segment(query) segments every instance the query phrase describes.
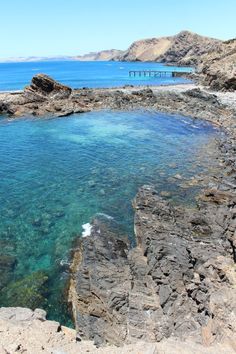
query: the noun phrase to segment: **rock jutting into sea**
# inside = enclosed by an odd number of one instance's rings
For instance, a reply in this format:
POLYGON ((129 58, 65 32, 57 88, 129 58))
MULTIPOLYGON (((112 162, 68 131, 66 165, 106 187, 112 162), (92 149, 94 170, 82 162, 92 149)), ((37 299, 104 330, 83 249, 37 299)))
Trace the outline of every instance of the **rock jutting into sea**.
POLYGON ((157 195, 152 187, 144 186, 139 191, 134 201, 135 217, 134 223, 137 245, 132 249, 125 237, 119 237, 97 219, 94 220, 91 236, 79 240, 72 267, 72 279, 70 289, 70 295, 78 336, 82 339, 94 340, 97 345, 108 343, 120 346, 124 343, 134 343, 139 340, 150 342, 157 342, 170 337, 209 345, 215 342, 228 342, 236 333, 236 293, 235 286, 236 280, 234 259, 235 255, 235 217, 236 193, 222 192, 215 190, 205 191, 195 210, 181 207, 175 207, 157 195))

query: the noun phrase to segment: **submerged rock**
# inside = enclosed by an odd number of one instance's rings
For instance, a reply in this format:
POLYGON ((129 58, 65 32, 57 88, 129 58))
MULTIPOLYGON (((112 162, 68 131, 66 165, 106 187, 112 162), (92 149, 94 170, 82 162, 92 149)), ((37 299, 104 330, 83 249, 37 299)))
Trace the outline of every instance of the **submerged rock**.
POLYGON ((32 309, 39 307, 44 307, 47 301, 46 298, 47 289, 46 288, 46 284, 48 277, 45 272, 41 271, 37 271, 28 276, 24 278, 19 280, 13 281, 4 288, 2 290, 0 295, 1 305, 8 306, 14 304, 15 306, 28 307, 32 309))
MULTIPOLYGON (((8 254, 5 254, 1 253, 0 256, 0 290, 9 283, 9 279, 10 280, 15 267, 17 263, 17 261, 16 257, 8 254)), ((5 246, 2 241, 1 243, 0 241, 0 246, 5 246)))

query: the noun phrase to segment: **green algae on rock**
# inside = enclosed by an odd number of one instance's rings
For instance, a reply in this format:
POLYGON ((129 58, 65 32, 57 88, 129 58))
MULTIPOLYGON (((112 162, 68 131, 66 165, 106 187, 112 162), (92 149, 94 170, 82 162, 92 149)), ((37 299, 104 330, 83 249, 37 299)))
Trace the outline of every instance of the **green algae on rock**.
POLYGON ((46 298, 47 290, 46 284, 48 280, 48 277, 45 272, 41 271, 37 271, 29 275, 22 279, 16 281, 12 281, 6 288, 2 289, 0 301, 2 306, 7 306, 13 303, 19 307, 27 307, 33 310, 40 307, 45 307, 47 300, 46 298))

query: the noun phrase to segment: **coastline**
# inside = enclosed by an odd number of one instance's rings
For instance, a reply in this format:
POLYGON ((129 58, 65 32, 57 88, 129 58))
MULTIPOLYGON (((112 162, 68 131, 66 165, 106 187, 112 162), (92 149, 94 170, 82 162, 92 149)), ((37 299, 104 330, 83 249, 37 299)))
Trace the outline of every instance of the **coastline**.
MULTIPOLYGON (((141 108, 158 110, 164 112, 189 116, 198 119, 205 119, 222 128, 227 134, 219 144, 219 157, 222 161, 222 175, 214 176, 215 184, 202 193, 203 203, 198 204, 199 210, 208 217, 214 233, 222 213, 227 216, 227 223, 221 227, 222 236, 220 240, 226 245, 227 255, 225 256, 223 248, 212 254, 220 258, 222 264, 226 264, 233 273, 236 242, 236 235, 234 231, 235 195, 235 162, 235 148, 236 128, 235 122, 236 112, 233 98, 236 94, 220 93, 209 91, 202 87, 194 84, 189 84, 147 87, 129 87, 106 89, 99 89, 73 90, 57 83, 53 82, 53 89, 50 93, 42 89, 45 85, 33 85, 22 92, 16 94, 8 93, 3 97, 0 93, 0 111, 4 114, 8 114, 10 118, 20 117, 28 114, 37 117, 48 115, 58 117, 95 110, 109 109, 126 110, 141 108), (211 214, 218 216, 218 218, 212 218, 211 214)), ((190 348, 187 344, 186 353, 191 351, 194 345, 194 350, 202 350, 206 353, 216 350, 223 352, 224 348, 228 348, 227 353, 233 353, 233 346, 229 340, 231 332, 233 337, 235 327, 229 328, 228 313, 223 315, 223 320, 216 317, 215 320, 221 321, 217 324, 224 328, 225 334, 224 338, 215 337, 213 327, 203 327, 202 344, 199 336, 186 338, 188 333, 177 338, 164 339, 153 347, 153 353, 167 343, 163 350, 168 350, 168 342, 173 340, 174 346, 182 349, 185 345, 181 340, 190 341, 190 348), (224 343, 216 344, 218 340, 224 343), (224 326, 228 326, 226 330, 224 326), (216 349, 218 345, 220 349, 216 349)), ((139 191, 134 204, 136 212, 136 222, 135 226, 136 235, 139 241, 139 254, 133 260, 134 265, 136 261, 145 258, 148 263, 144 236, 148 230, 142 220, 143 216, 153 221, 153 209, 169 208, 161 198, 161 206, 157 206, 160 200, 151 199, 149 186, 139 191), (146 215, 142 215, 144 208, 151 208, 146 215)), ((79 260, 72 271, 72 278, 74 282, 71 300, 76 308, 78 301, 78 292, 75 291, 78 278, 77 273, 80 269, 81 263, 83 268, 83 251, 84 242, 92 242, 88 237, 79 241, 79 254, 75 254, 75 261, 79 260)), ((220 290, 230 291, 235 294, 234 284, 226 270, 224 275, 229 284, 228 288, 224 281, 217 283, 220 290)), ((96 302, 93 308, 85 311, 87 316, 97 315, 96 302)), ((225 313, 229 307, 231 299, 226 297, 224 305, 225 313)), ((103 334, 105 342, 114 343, 112 339, 103 334)), ((137 341, 137 337, 131 335, 127 343, 137 341)), ((95 336, 93 332, 89 335, 85 333, 85 339, 91 339, 95 336)), ((180 219, 184 220, 189 211, 185 210, 180 219)), ((79 350, 79 344, 75 342, 75 332, 72 333, 73 341, 79 350)), ((171 210, 177 219, 179 218, 177 210, 171 210)), ((107 324, 116 326, 116 318, 107 324)), ((194 226, 203 227, 201 223, 195 222, 194 226)), ((230 321, 234 324, 235 317, 230 317, 230 321)), ((219 235, 215 233, 216 237, 216 244, 219 240, 219 235)), ((156 235, 154 231, 153 238, 156 242, 156 235)), ((198 261, 204 263, 199 255, 198 261)), ((199 272, 198 268, 194 268, 195 273, 199 272)), ((77 315, 76 309, 74 309, 75 319, 77 315)), ((178 256, 175 264, 179 265, 178 256)), ((214 276, 210 281, 214 284, 214 276)), ((157 342, 156 336, 154 340, 147 340, 157 342)), ((100 318, 107 317, 99 314, 100 318)), ((146 340, 145 333, 142 339, 146 340)), ((156 228, 155 223, 151 227, 156 228)), ((82 296, 79 300, 84 301, 82 296)), ((193 242, 193 247, 197 247, 193 242)))
POLYGON ((9 118, 20 117, 26 115, 37 117, 46 116, 54 117, 68 116, 75 113, 81 113, 96 110, 111 109, 126 110, 141 108, 151 108, 158 111, 186 115, 195 118, 205 119, 223 126, 226 125, 227 116, 232 116, 234 107, 233 100, 234 93, 226 93, 210 91, 205 87, 195 84, 188 84, 156 86, 127 86, 116 88, 72 89, 55 81, 46 75, 38 74, 32 78, 31 84, 25 88, 23 92, 9 93, 0 93, 0 113, 7 114, 9 118), (226 98, 231 95, 231 99, 226 98))

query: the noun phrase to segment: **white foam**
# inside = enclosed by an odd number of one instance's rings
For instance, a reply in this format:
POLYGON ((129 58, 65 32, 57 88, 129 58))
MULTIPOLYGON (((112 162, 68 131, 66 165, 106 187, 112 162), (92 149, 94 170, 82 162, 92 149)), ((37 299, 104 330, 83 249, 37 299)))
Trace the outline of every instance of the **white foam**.
POLYGON ((114 220, 114 217, 111 216, 107 214, 103 213, 98 213, 95 215, 100 216, 101 216, 109 220, 114 220))
POLYGON ((83 224, 82 227, 84 231, 82 233, 82 237, 86 237, 91 236, 92 228, 93 226, 89 223, 85 223, 87 224, 83 224))
POLYGON ((62 259, 60 262, 60 266, 63 266, 61 267, 66 266, 70 266, 70 262, 67 260, 62 259))

